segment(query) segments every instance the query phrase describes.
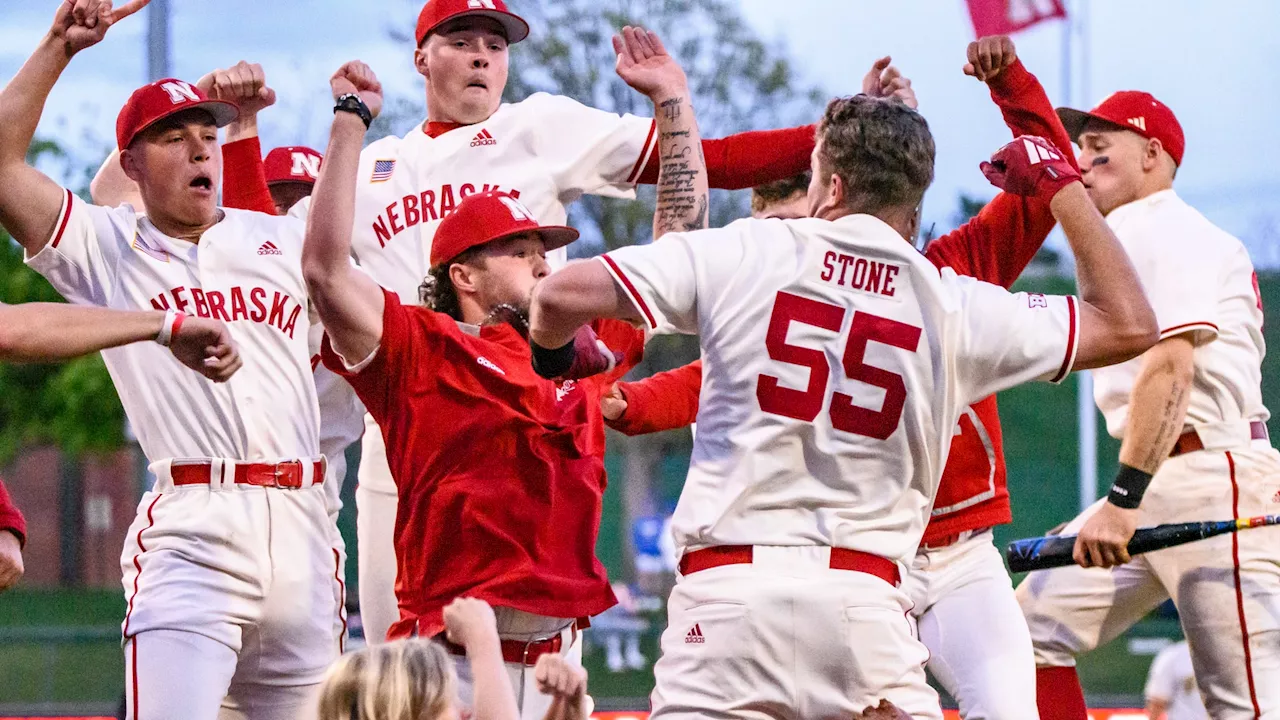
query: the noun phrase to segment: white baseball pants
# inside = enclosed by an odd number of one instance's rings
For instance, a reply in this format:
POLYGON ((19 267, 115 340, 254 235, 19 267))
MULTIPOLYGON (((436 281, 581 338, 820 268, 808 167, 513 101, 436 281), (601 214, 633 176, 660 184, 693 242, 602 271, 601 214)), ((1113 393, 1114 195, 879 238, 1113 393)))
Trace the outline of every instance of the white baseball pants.
POLYGON ((930 652, 928 667, 938 681, 957 700, 962 718, 969 720, 1037 720, 1034 663, 1031 638, 999 551, 993 546, 992 533, 988 530, 943 548, 919 550, 900 587, 914 605, 911 614, 917 620, 920 639, 930 652))
POLYGON ((379 428, 370 416, 366 416, 366 427, 362 440, 362 451, 356 490, 359 592, 361 617, 366 642, 372 644, 385 643, 387 630, 399 617, 395 589, 397 567, 394 543, 394 532, 398 501, 397 490, 389 470, 384 441, 379 428))
POLYGON ((924 669, 928 654, 906 616, 911 603, 904 594, 882 579, 862 572, 829 569, 829 547, 755 547, 752 564, 726 565, 682 576, 672 592, 668 608, 669 624, 662 637, 662 656, 655 666, 656 686, 652 696, 652 719, 663 720, 702 718, 729 720, 847 718, 887 699, 917 719, 941 719, 938 696, 927 684, 924 669))
MULTIPOLYGON (((1030 627, 1037 664, 1044 666, 1074 666, 1075 656, 1109 642, 1171 596, 1177 608, 1191 649, 1196 678, 1211 717, 1218 719, 1280 718, 1280 527, 1247 530, 1149 553, 1113 570, 1067 567, 1032 573, 1018 587, 1017 595, 1030 627)), ((1166 460, 1150 485, 1139 511, 1138 527, 1167 523, 1221 520, 1280 512, 1280 455, 1263 440, 1228 451, 1201 450, 1166 460)), ((1105 499, 1072 521, 1062 532, 1075 533, 1105 499)))

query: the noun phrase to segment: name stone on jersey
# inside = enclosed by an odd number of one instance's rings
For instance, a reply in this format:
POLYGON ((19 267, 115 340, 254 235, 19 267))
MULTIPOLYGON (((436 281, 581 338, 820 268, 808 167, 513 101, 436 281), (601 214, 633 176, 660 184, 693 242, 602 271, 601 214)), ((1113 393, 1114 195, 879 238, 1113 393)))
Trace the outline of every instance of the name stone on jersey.
POLYGON ((895 264, 872 260, 847 253, 828 251, 824 255, 823 268, 820 279, 831 284, 871 294, 887 297, 894 297, 896 292, 894 285, 897 276, 901 271, 901 267, 895 264))

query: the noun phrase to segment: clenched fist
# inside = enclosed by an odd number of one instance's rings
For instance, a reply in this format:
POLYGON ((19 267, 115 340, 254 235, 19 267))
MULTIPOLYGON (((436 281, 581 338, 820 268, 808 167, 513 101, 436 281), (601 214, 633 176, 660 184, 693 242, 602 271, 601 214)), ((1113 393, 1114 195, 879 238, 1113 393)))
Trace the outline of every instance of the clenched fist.
POLYGON ((17 583, 21 578, 24 572, 23 559, 21 553, 21 545, 16 535, 12 532, 5 530, 0 530, 0 591, 7 589, 17 583))
POLYGON ((967 62, 963 69, 964 73, 985 82, 994 78, 1005 68, 1013 64, 1017 59, 1015 46, 1007 35, 984 37, 969 44, 967 52, 967 62))
POLYGON ((212 99, 226 101, 235 104, 240 108, 242 117, 256 114, 263 109, 274 104, 276 100, 276 92, 265 83, 265 75, 260 64, 241 61, 232 67, 213 71, 202 77, 195 85, 201 89, 212 99))
POLYGON ((448 640, 470 650, 474 650, 474 644, 492 640, 496 647, 499 641, 496 624, 496 618, 492 607, 485 601, 474 598, 458 597, 444 608, 443 617, 448 640))
POLYGON ((383 91, 380 83, 373 71, 368 65, 360 61, 351 61, 342 66, 331 78, 331 90, 335 100, 346 94, 357 94, 375 118, 379 115, 383 102, 383 91))
POLYGON ((190 316, 186 316, 180 326, 174 331, 169 347, 175 358, 191 369, 216 382, 226 382, 242 366, 243 362, 226 326, 221 321, 190 316))
POLYGON ((1002 147, 992 156, 991 161, 980 163, 980 169, 992 184, 1004 191, 1021 196, 1037 196, 1049 201, 1063 187, 1080 180, 1080 174, 1052 144, 1042 138, 1034 136, 1021 136, 1002 147))

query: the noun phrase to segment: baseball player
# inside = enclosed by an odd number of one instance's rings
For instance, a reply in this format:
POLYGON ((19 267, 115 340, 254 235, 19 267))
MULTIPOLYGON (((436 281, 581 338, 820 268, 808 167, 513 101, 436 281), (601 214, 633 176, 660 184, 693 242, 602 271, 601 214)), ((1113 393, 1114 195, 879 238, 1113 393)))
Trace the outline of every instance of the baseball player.
MULTIPOLYGON (((616 602, 594 549, 605 481, 603 421, 597 409, 601 393, 641 357, 645 333, 627 323, 603 322, 578 336, 584 353, 553 382, 533 373, 523 317, 532 287, 549 272, 545 254, 578 238, 576 229, 536 222, 532 210, 503 192, 469 194, 441 224, 432 249, 426 308, 404 305, 395 292, 380 287, 350 264, 352 215, 359 207, 358 183, 365 166, 360 150, 368 120, 381 106, 380 88, 367 67, 352 63, 332 79, 338 105, 325 165, 315 191, 304 256, 304 272, 327 332, 324 363, 348 379, 375 418, 385 441, 400 497, 395 533, 399 616, 388 637, 435 636, 441 631, 440 609, 460 594, 481 598, 498 608, 499 634, 523 718, 541 717, 549 701, 537 691, 533 671, 539 655, 561 651, 570 663, 581 664, 580 619, 600 613, 616 602)), ((619 45, 619 74, 661 108, 656 126, 662 163, 655 228, 706 225, 706 176, 697 157, 699 134, 689 106, 687 80, 653 35, 626 27, 619 45)), ((470 670, 460 648, 450 647, 457 657, 463 703, 470 705, 470 670)))
POLYGON ((287 146, 273 149, 266 156, 263 162, 266 182, 278 215, 285 215, 300 201, 311 194, 322 160, 320 153, 306 146, 287 146))
POLYGON ((23 515, 13 502, 3 482, 0 480, 0 591, 6 590, 16 584, 22 577, 24 570, 23 560, 21 552, 26 540, 26 525, 23 515))
MULTIPOLYGON (((902 589, 910 598, 922 641, 929 650, 929 669, 959 705, 963 718, 1036 718, 1035 679, 1030 638, 1002 560, 992 541, 991 527, 1011 521, 996 397, 992 395, 965 409, 957 426, 923 541, 903 579, 902 589)), ((923 255, 937 266, 1007 287, 1017 278, 1055 224, 1047 198, 1027 197, 1002 192, 970 222, 928 244, 923 255)), ((1050 139, 1068 162, 1073 162, 1069 139, 1039 83, 1018 60, 1008 37, 988 37, 969 45, 969 73, 986 80, 1014 135, 1037 134, 1050 139)), ((685 426, 695 420, 702 377, 700 362, 636 382, 619 384, 601 403, 610 426, 630 435, 685 426)), ((804 185, 794 180, 755 190, 752 201, 754 218, 803 218, 808 211, 806 194, 809 177, 806 172, 804 185)))
POLYGON ((719 230, 671 234, 649 246, 626 248, 554 273, 535 290, 529 334, 536 350, 566 346, 583 321, 604 316, 640 322, 652 331, 700 334, 705 375, 691 468, 673 522, 682 571, 671 597, 652 701, 654 718, 848 717, 886 699, 915 718, 941 718, 937 697, 924 680, 926 653, 905 617, 911 601, 898 587, 901 565, 910 565, 920 544, 955 428, 967 405, 1023 380, 1063 378, 1070 370, 1134 356, 1154 343, 1154 321, 1123 250, 1089 202, 1076 171, 1042 139, 1020 138, 998 152, 985 171, 1002 189, 1048 197, 1078 256, 1083 299, 1017 294, 939 269, 912 248, 921 197, 932 178, 933 142, 925 121, 904 104, 862 96, 832 101, 819 127, 809 196, 810 218, 792 221, 746 219, 719 230))
MULTIPOLYGON (((362 156, 352 244, 355 258, 376 282, 396 293, 406 305, 419 302, 419 286, 430 268, 432 239, 441 221, 453 211, 462 198, 477 192, 500 191, 516 197, 544 224, 564 223, 568 205, 584 194, 632 198, 635 184, 656 182, 658 171, 653 119, 601 112, 565 97, 538 93, 518 103, 501 103, 507 79, 508 45, 525 39, 529 26, 500 0, 430 0, 424 4, 415 29, 414 64, 426 81, 426 119, 401 138, 389 137, 370 144, 362 156)), ((367 638, 380 640, 397 616, 394 593, 395 565, 392 536, 397 497, 378 431, 370 415, 366 421, 357 493, 360 606, 367 638)), ((703 143, 712 186, 734 189, 789 176, 805 168, 813 139, 812 126, 765 132, 746 133, 703 143)), ((228 198, 255 195, 240 187, 237 180, 256 176, 229 166, 225 187, 228 198)), ((553 268, 563 264, 567 256, 565 249, 554 249, 548 259, 553 268)))
MULTIPOLYGON (((236 105, 210 100, 188 83, 168 78, 135 90, 117 119, 117 142, 124 168, 140 187, 145 217, 127 205, 111 209, 87 204, 24 162, 24 157, 49 92, 73 55, 101 41, 110 26, 147 4, 137 0, 114 10, 110 2, 79 0, 60 4, 50 31, 0 96, 0 221, 26 250, 27 262, 74 304, 164 312, 161 341, 180 333, 186 314, 224 322, 245 363, 230 381, 215 385, 170 359, 168 350, 141 342, 106 351, 103 356, 157 483, 144 494, 121 557, 127 608, 123 626, 128 716, 214 719, 222 706, 225 717, 294 718, 340 649, 334 626, 340 612, 341 583, 322 483, 325 465, 318 451, 318 418, 307 345, 306 290, 299 263, 304 227, 298 220, 217 208, 217 128, 236 117, 236 105)), ((208 361, 211 369, 228 375, 238 361, 230 349, 208 361)))
POLYGON ((1159 652, 1152 663, 1144 689, 1145 701, 1145 710, 1149 720, 1209 720, 1196 681, 1189 646, 1185 639, 1167 647, 1159 652))
POLYGON ((1118 474, 1109 494, 1062 530, 1081 535, 1074 552, 1078 566, 1033 573, 1019 585, 1018 596, 1030 627, 1037 661, 1041 716, 1047 720, 1086 717, 1074 657, 1113 639, 1165 600, 1173 598, 1191 651, 1196 677, 1211 718, 1280 718, 1280 531, 1268 527, 1150 553, 1131 561, 1125 546, 1138 525, 1236 518, 1278 512, 1275 479, 1280 473, 1280 456, 1269 444, 1260 387, 1263 311, 1247 249, 1180 199, 1171 185, 1186 147, 1183 132, 1172 110, 1146 92, 1124 91, 1112 94, 1089 113, 1063 108, 1058 113, 1081 149, 1079 161, 1090 196, 1125 247, 1150 298, 1160 327, 1160 342, 1140 358, 1095 373, 1095 399, 1111 435, 1121 440, 1118 474))

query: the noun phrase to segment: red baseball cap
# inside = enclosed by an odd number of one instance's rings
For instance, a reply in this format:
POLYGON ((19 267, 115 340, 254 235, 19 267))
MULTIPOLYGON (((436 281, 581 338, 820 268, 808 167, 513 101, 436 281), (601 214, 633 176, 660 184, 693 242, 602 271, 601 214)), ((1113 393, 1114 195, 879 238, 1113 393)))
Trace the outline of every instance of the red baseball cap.
POLYGON ((503 26, 508 43, 514 44, 526 38, 529 33, 528 23, 520 17, 509 11, 504 0, 428 0, 421 10, 416 27, 415 36, 419 47, 429 34, 446 22, 465 16, 480 16, 492 18, 503 26))
POLYGON ((118 115, 116 129, 118 148, 124 151, 138 134, 157 122, 174 114, 193 109, 207 110, 213 117, 218 128, 233 122, 239 115, 239 108, 231 102, 209 99, 204 92, 197 87, 181 80, 167 78, 153 82, 134 91, 118 115))
POLYGON ((516 199, 505 193, 491 191, 470 195, 462 200, 453 212, 442 220, 436 231, 431 247, 430 262, 432 267, 437 267, 451 260, 467 250, 494 241, 534 231, 540 235, 548 251, 568 245, 579 237, 579 231, 567 226, 542 226, 534 218, 532 212, 516 199))
POLYGON ((264 169, 267 185, 288 182, 296 182, 314 184, 318 176, 323 155, 313 149, 302 146, 287 146, 272 149, 264 159, 264 169))
POLYGON ((1078 140, 1090 118, 1101 120, 1138 134, 1143 137, 1158 139, 1177 165, 1181 165, 1185 144, 1183 131, 1173 112, 1149 93, 1138 91, 1119 91, 1110 95, 1089 112, 1085 112, 1069 108, 1058 108, 1057 113, 1070 137, 1078 140))

